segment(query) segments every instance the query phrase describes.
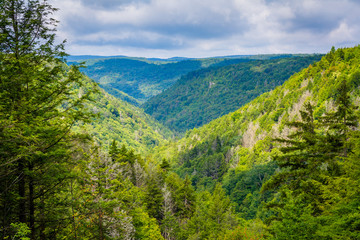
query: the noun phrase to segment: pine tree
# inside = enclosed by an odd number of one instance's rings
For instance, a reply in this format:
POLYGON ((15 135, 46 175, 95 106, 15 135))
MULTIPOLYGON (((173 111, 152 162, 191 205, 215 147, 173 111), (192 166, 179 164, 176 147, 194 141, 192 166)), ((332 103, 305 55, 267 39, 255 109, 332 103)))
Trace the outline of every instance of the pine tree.
POLYGON ((156 218, 159 223, 163 216, 162 217, 162 212, 163 196, 157 177, 158 176, 149 176, 148 180, 147 178, 147 183, 145 197, 145 203, 146 203, 149 216, 155 218, 156 218))
POLYGON ((327 147, 327 153, 328 157, 333 159, 335 156, 339 156, 346 157, 349 151, 348 147, 346 143, 349 138, 349 133, 354 130, 355 130, 358 125, 358 119, 355 113, 357 108, 352 102, 349 94, 350 90, 349 86, 346 80, 342 80, 337 90, 337 94, 335 97, 336 111, 327 113, 320 120, 327 129, 326 135, 327 147))
MULTIPOLYGON (((312 107, 308 102, 305 106, 305 111, 301 111, 301 120, 287 124, 295 128, 295 132, 284 138, 276 140, 286 145, 280 149, 281 154, 274 159, 281 169, 278 173, 272 176, 270 180, 263 185, 262 191, 271 190, 278 190, 279 194, 268 206, 276 213, 271 220, 270 229, 277 239, 297 239, 304 238, 324 239, 337 238, 339 229, 346 231, 350 230, 335 224, 342 224, 343 218, 337 215, 340 208, 344 206, 343 213, 354 212, 356 207, 351 211, 348 204, 338 199, 346 198, 347 194, 345 189, 350 188, 354 182, 345 174, 350 170, 346 168, 349 154, 353 157, 356 144, 350 140, 358 124, 355 107, 352 102, 349 94, 350 90, 346 81, 341 81, 334 99, 336 106, 335 111, 326 113, 316 122, 313 117, 312 107), (293 227, 304 229, 295 233, 293 227), (336 231, 330 230, 329 226, 336 227, 336 231), (331 216, 335 214, 337 220, 331 216)), ((359 218, 353 214, 355 222, 359 218)))
POLYGON ((56 46, 55 41, 56 20, 50 17, 56 10, 47 1, 33 0, 29 1, 17 0, 1 0, 0 5, 0 128, 0 167, 0 191, 6 202, 1 202, 1 233, 2 237, 8 236, 11 222, 19 222, 27 224, 31 230, 31 238, 51 238, 61 224, 58 224, 62 216, 58 215, 55 211, 62 201, 54 196, 62 188, 64 181, 70 177, 70 157, 74 146, 73 142, 77 137, 71 134, 71 129, 77 121, 87 119, 89 115, 84 110, 83 102, 89 98, 89 93, 80 97, 76 96, 74 89, 83 87, 82 76, 77 67, 65 67, 63 57, 65 56, 63 43, 56 46), (46 237, 45 230, 51 225, 52 230, 46 237))
POLYGON ((286 124, 290 127, 296 128, 296 131, 285 138, 278 138, 274 140, 286 145, 279 149, 283 153, 276 156, 275 160, 277 164, 282 170, 282 171, 273 176, 270 180, 263 185, 262 191, 273 189, 282 186, 290 189, 293 191, 300 190, 301 186, 301 182, 308 179, 313 175, 320 170, 322 152, 318 145, 321 143, 321 138, 318 132, 318 124, 315 123, 313 116, 313 107, 310 103, 306 103, 303 110, 300 111, 301 121, 296 121, 286 124))
POLYGON ((191 235, 187 239, 223 239, 226 232, 234 228, 237 222, 231 206, 230 199, 226 196, 224 191, 219 183, 215 187, 212 194, 206 191, 202 192, 198 195, 196 209, 188 224, 188 234, 191 235))
POLYGON ((177 207, 176 214, 181 218, 185 218, 189 219, 193 214, 195 210, 196 202, 195 197, 195 193, 188 176, 187 174, 181 186, 177 189, 176 194, 176 209, 177 207))
POLYGON ((120 152, 119 148, 117 147, 117 143, 115 139, 114 139, 111 144, 109 148, 109 154, 112 160, 112 161, 116 161, 116 160, 118 157, 118 155, 120 152))

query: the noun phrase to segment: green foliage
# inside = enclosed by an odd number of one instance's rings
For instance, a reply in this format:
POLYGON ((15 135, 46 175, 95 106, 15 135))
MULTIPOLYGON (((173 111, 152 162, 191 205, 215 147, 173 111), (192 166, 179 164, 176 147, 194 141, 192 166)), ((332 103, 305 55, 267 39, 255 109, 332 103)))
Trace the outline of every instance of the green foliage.
MULTIPOLYGON (((268 205, 276 214, 270 226, 270 230, 274 235, 275 239, 338 239, 339 234, 343 234, 345 223, 335 219, 329 213, 334 213, 344 206, 338 203, 346 194, 339 188, 348 186, 353 181, 343 178, 347 170, 344 162, 348 161, 348 153, 353 151, 350 133, 354 131, 358 125, 358 119, 355 113, 356 108, 350 100, 349 89, 346 82, 342 81, 339 85, 335 101, 335 111, 325 113, 320 119, 319 123, 314 121, 313 108, 309 103, 305 103, 305 111, 301 111, 301 121, 289 122, 289 126, 296 127, 296 131, 285 138, 277 139, 286 145, 280 149, 283 154, 274 159, 281 169, 264 185, 262 190, 277 189, 280 195, 275 197, 273 201, 268 205), (336 227, 336 231, 328 231, 330 226, 336 227)), ((349 212, 349 204, 343 210, 339 219, 344 219, 344 214, 356 221, 357 215, 349 212)))
POLYGON ((15 235, 10 239, 19 240, 30 240, 30 238, 28 236, 30 235, 31 231, 28 226, 24 223, 11 223, 10 225, 15 233, 15 235))
POLYGON ((159 227, 155 219, 154 218, 150 218, 147 213, 142 210, 141 208, 137 208, 134 212, 134 225, 137 231, 135 233, 135 239, 139 239, 160 240, 164 239, 161 235, 159 227))
POLYGON ((87 68, 82 70, 85 74, 99 83, 101 87, 114 96, 135 105, 143 103, 150 98, 160 93, 171 86, 183 75, 196 70, 212 66, 216 67, 225 66, 242 62, 247 62, 254 59, 260 59, 283 58, 292 57, 292 55, 256 55, 254 56, 239 56, 219 58, 191 59, 184 58, 158 59, 135 58, 120 56, 115 57, 71 56, 67 57, 70 64, 77 64, 85 61, 87 68))
POLYGON ((56 10, 46 1, 24 1, 18 0, 12 1, 2 0, 0 7, 0 111, 0 161, 1 168, 0 172, 1 212, 1 237, 6 236, 11 223, 18 222, 25 224, 31 229, 31 238, 51 238, 53 233, 63 227, 57 224, 64 209, 63 203, 67 201, 59 193, 64 190, 64 182, 72 176, 69 170, 72 166, 71 155, 77 153, 75 143, 80 143, 85 137, 71 132, 72 127, 79 121, 88 121, 93 115, 83 107, 88 100, 92 90, 86 91, 80 96, 76 95, 74 88, 79 88, 85 85, 80 74, 78 67, 64 67, 63 59, 65 55, 62 44, 56 46, 54 33, 57 21, 50 17, 56 10))
POLYGON ((217 184, 212 194, 206 191, 202 192, 198 195, 197 206, 196 210, 193 216, 190 220, 187 227, 189 236, 188 235, 188 239, 223 239, 226 231, 233 229, 237 224, 237 220, 234 214, 230 203, 230 199, 226 195, 220 184, 217 184))
POLYGON ((150 61, 146 62, 141 59, 133 59, 125 57, 117 57, 115 58, 108 58, 89 61, 86 68, 82 70, 82 72, 99 83, 101 87, 102 87, 116 96, 126 101, 133 99, 138 102, 142 103, 151 97, 159 93, 171 85, 182 75, 188 72, 201 68, 201 61, 190 60, 175 62, 169 62, 165 64, 159 64, 150 61), (126 95, 116 92, 118 90, 126 94, 126 95), (127 95, 131 97, 124 97, 127 95))
POLYGON ((241 225, 235 228, 234 230, 230 231, 225 235, 224 240, 261 240, 266 239, 264 232, 263 226, 260 225, 255 222, 255 224, 251 224, 251 226, 241 226, 241 225))
POLYGON ((147 186, 146 190, 145 201, 147 205, 147 209, 150 216, 157 219, 159 221, 162 219, 161 208, 163 200, 163 196, 160 188, 158 185, 157 179, 153 176, 148 179, 147 186))
POLYGON ((274 173, 277 166, 272 162, 267 164, 254 166, 252 169, 246 170, 230 169, 222 181, 223 187, 233 203, 235 204, 235 209, 239 216, 245 219, 254 219, 257 217, 262 217, 262 208, 261 206, 262 202, 267 202, 273 198, 272 193, 260 194, 260 190, 263 185, 274 173))
POLYGON ((228 66, 218 67, 213 67, 191 72, 184 76, 170 88, 147 101, 143 106, 146 112, 173 130, 180 132, 184 132, 188 129, 201 126, 217 118, 235 110, 252 100, 263 93, 271 90, 280 85, 292 75, 315 61, 319 61, 321 56, 304 56, 298 57, 279 59, 251 61, 246 61, 228 66))
POLYGON ((108 94, 97 86, 93 86, 94 84, 89 78, 84 77, 85 86, 76 90, 78 95, 80 95, 88 89, 95 89, 98 91, 92 95, 93 102, 86 104, 86 108, 98 116, 98 117, 91 122, 76 125, 74 129, 75 131, 82 132, 85 127, 87 132, 95 138, 98 143, 106 148, 110 145, 111 141, 116 140, 121 145, 125 145, 131 148, 136 149, 136 153, 148 153, 150 149, 159 144, 172 137, 172 132, 148 115, 141 109, 121 100, 118 99, 108 94))
POLYGON ((186 176, 183 182, 178 188, 175 193, 176 216, 177 215, 181 217, 179 218, 185 218, 189 219, 193 214, 195 210, 196 202, 195 198, 195 194, 191 184, 190 179, 186 176))
POLYGON ((298 195, 294 197, 291 192, 286 192, 286 196, 287 202, 280 208, 279 208, 277 217, 282 220, 278 221, 279 220, 273 220, 270 226, 270 231, 273 235, 274 239, 282 240, 315 239, 320 239, 315 233, 319 226, 319 222, 313 216, 313 211, 311 205, 304 204, 302 197, 298 195))

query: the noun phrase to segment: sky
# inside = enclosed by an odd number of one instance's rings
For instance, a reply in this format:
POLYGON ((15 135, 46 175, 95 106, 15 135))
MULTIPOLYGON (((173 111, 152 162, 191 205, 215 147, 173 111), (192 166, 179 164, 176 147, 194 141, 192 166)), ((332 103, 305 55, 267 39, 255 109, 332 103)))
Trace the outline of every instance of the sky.
POLYGON ((190 57, 194 58, 218 56, 282 53, 326 53, 333 47, 351 47, 360 44, 360 0, 48 0, 51 4, 59 9, 54 16, 60 21, 57 34, 59 39, 67 39, 66 50, 70 55, 100 55, 104 56, 123 55, 137 57, 158 57, 162 58, 179 57, 190 57))

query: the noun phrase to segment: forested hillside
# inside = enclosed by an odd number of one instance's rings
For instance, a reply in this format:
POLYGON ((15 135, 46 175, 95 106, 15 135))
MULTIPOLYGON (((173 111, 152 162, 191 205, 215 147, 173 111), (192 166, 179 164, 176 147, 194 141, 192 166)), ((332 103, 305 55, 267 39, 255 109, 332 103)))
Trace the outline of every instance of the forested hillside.
POLYGON ((86 129, 86 132, 90 134, 97 142, 107 148, 112 141, 115 140, 133 149, 138 153, 146 153, 155 146, 167 139, 173 138, 172 132, 148 115, 141 109, 117 98, 107 93, 91 80, 88 77, 84 76, 85 87, 78 89, 79 96, 90 90, 96 90, 96 92, 91 95, 91 101, 84 106, 92 112, 92 113, 97 115, 91 122, 80 125, 74 128, 74 130, 86 129))
POLYGON ((269 92, 263 94, 234 112, 226 115, 207 124, 200 128, 187 131, 184 138, 157 149, 159 156, 168 158, 174 164, 179 164, 186 173, 192 173, 194 169, 201 168, 196 175, 205 170, 199 166, 210 157, 217 155, 216 151, 221 152, 221 156, 226 163, 227 167, 231 165, 245 168, 249 168, 257 163, 263 163, 270 159, 270 151, 262 151, 271 148, 271 138, 288 134, 289 129, 284 125, 288 122, 299 118, 299 112, 305 102, 310 101, 314 106, 314 112, 315 118, 320 117, 324 112, 332 110, 337 87, 343 78, 348 80, 353 92, 352 97, 355 102, 359 101, 359 70, 358 60, 359 48, 350 49, 340 49, 334 53, 328 53, 322 60, 295 74, 282 85, 269 92), (255 153, 266 154, 259 158, 255 153), (337 57, 340 53, 342 58, 337 57))
POLYGON ((108 239, 193 240, 198 239, 255 240, 265 239, 288 240, 309 239, 320 240, 337 239, 360 240, 360 132, 359 128, 360 110, 360 46, 337 50, 333 49, 319 61, 289 78, 283 85, 263 94, 237 110, 196 129, 187 132, 185 137, 176 142, 162 141, 172 134, 141 110, 106 93, 90 79, 82 75, 78 66, 66 66, 64 45, 55 43, 57 21, 52 18, 56 10, 46 1, 2 0, 0 11, 0 239, 28 240, 63 239, 108 239))
POLYGON ((125 56, 111 57, 81 56, 72 56, 68 57, 68 64, 77 64, 84 61, 86 68, 81 69, 82 72, 99 83, 101 87, 111 94, 121 99, 136 105, 143 103, 150 98, 160 93, 171 86, 182 76, 188 73, 196 70, 213 66, 214 67, 225 66, 242 62, 246 62, 257 59, 263 60, 277 58, 288 58, 294 56, 289 54, 285 55, 268 54, 270 55, 236 56, 195 59, 180 58, 160 59, 155 59, 124 57, 125 56))
POLYGON ((157 64, 128 58, 109 58, 111 59, 94 60, 86 65, 88 66, 81 71, 85 74, 93 79, 101 85, 110 88, 110 87, 121 91, 136 99, 137 101, 142 102, 159 93, 171 85, 183 74, 201 68, 201 62, 197 61, 186 61, 157 64))
POLYGON ((188 175, 197 190, 214 189, 217 182, 221 182, 224 189, 236 207, 239 216, 246 219, 265 219, 270 231, 271 239, 356 239, 359 235, 359 216, 358 186, 359 166, 357 162, 359 137, 358 127, 359 115, 358 106, 360 102, 360 46, 354 48, 333 50, 318 62, 294 75, 280 87, 262 95, 234 112, 217 119, 202 127, 187 132, 186 137, 176 142, 158 148, 156 159, 167 158, 176 172, 182 176, 188 175))
POLYGON ((312 63, 320 60, 321 55, 307 56, 284 58, 279 55, 279 59, 248 61, 227 66, 202 69, 197 71, 191 72, 184 76, 171 87, 160 94, 150 99, 142 105, 146 112, 173 130, 181 132, 201 126, 211 121, 237 109, 263 93, 271 90, 280 85, 293 74, 308 66, 312 63))

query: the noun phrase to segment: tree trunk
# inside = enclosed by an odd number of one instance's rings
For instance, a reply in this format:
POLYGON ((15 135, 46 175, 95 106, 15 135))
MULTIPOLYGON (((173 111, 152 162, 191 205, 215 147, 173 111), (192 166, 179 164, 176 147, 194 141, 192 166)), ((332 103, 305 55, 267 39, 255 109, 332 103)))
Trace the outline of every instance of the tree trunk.
POLYGON ((26 223, 26 208, 25 189, 25 183, 24 168, 23 161, 22 158, 19 162, 18 167, 18 172, 19 180, 18 185, 19 203, 18 215, 19 217, 19 222, 24 223, 26 223))
MULTIPOLYGON (((35 219, 34 212, 35 214, 34 196, 34 181, 32 176, 30 176, 29 179, 29 220, 31 232, 31 239, 35 239, 35 219)), ((34 165, 30 164, 29 169, 31 171, 33 170, 33 166, 34 165)))
MULTIPOLYGON (((46 240, 45 229, 45 227, 44 206, 45 203, 44 202, 43 197, 41 197, 39 211, 40 209, 40 240, 46 240)), ((43 196, 43 193, 42 194, 43 196)))

